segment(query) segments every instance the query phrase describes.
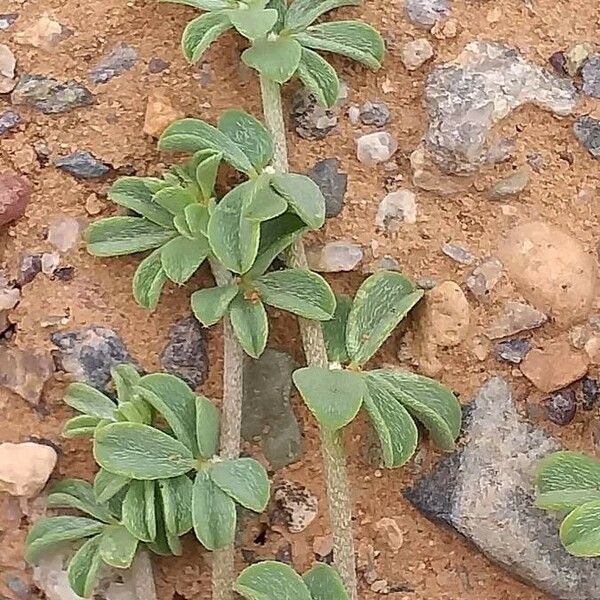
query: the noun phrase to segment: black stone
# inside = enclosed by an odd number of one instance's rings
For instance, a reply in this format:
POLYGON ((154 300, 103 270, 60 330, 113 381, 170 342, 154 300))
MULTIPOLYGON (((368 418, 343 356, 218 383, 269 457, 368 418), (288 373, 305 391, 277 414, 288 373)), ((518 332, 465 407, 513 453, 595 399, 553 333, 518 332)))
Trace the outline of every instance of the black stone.
POLYGON ((78 150, 70 154, 59 158, 54 161, 54 165, 58 168, 68 173, 74 177, 88 179, 101 177, 107 174, 110 170, 110 166, 97 159, 90 152, 78 150))
POLYGON ((348 176, 344 173, 339 171, 340 161, 336 158, 328 158, 317 162, 307 174, 319 187, 325 199, 327 217, 334 217, 340 214, 343 208, 345 195, 347 190, 348 176))
POLYGON ((87 88, 74 80, 70 80, 63 83, 55 79, 41 75, 30 75, 26 74, 21 77, 11 95, 12 105, 27 105, 45 114, 51 114, 67 112, 74 109, 94 104, 94 96, 87 88))
POLYGON ((583 400, 582 401, 582 408, 587 411, 592 410, 596 403, 600 395, 600 388, 598 380, 586 376, 581 380, 583 400))
POLYGON ((6 110, 0 114, 0 136, 17 127, 22 121, 22 120, 19 114, 11 110, 6 110))
POLYGON ((593 157, 600 159, 600 120, 589 116, 580 116, 575 122, 574 127, 574 132, 577 138, 587 149, 593 157))
POLYGON ((29 283, 35 278, 37 274, 41 272, 42 267, 41 262, 41 255, 36 254, 34 255, 26 255, 21 258, 20 268, 19 283, 22 285, 29 283))
POLYGON ((498 358, 515 364, 521 363, 527 353, 531 350, 532 346, 529 340, 525 338, 517 338, 513 339, 505 340, 498 343, 495 350, 498 358))
POLYGON ((575 392, 571 389, 565 389, 557 392, 542 402, 546 409, 549 420, 558 425, 564 426, 569 424, 573 419, 576 413, 577 407, 575 392))
POLYGON ((74 278, 75 272, 75 267, 69 266, 65 266, 63 267, 59 267, 53 271, 53 276, 62 281, 70 281, 74 278))

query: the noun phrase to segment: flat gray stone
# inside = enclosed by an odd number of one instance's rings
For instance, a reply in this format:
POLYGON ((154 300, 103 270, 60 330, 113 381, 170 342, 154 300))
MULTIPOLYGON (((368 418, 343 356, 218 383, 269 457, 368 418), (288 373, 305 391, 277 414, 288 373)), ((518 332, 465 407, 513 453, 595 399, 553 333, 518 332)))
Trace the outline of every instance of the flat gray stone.
POLYGON ((122 74, 133 67, 136 63, 138 58, 137 52, 134 48, 123 42, 119 42, 112 51, 90 70, 90 80, 96 84, 106 83, 111 79, 122 74))
POLYGON ((600 159, 600 120, 590 116, 580 116, 575 122, 573 126, 575 135, 581 143, 589 152, 593 156, 598 159, 600 159))
POLYGON ((510 388, 502 378, 492 378, 481 388, 465 411, 464 431, 466 443, 463 449, 440 461, 430 473, 405 493, 405 497, 430 519, 449 526, 469 540, 490 559, 505 568, 513 575, 561 600, 597 600, 600 596, 600 559, 578 559, 568 554, 561 545, 558 533, 561 520, 558 515, 534 508, 534 474, 541 458, 559 448, 559 444, 544 431, 534 428, 517 414, 510 388))
POLYGON ((244 365, 244 385, 242 435, 245 440, 252 441, 259 437, 263 453, 275 471, 299 459, 302 453, 300 428, 290 402, 290 394, 292 383, 291 375, 297 366, 291 356, 268 348, 258 360, 247 358, 244 365))
POLYGON ((80 107, 88 106, 94 103, 94 96, 87 88, 74 80, 70 80, 63 83, 53 78, 40 75, 33 75, 25 74, 19 80, 11 95, 11 101, 13 105, 26 105, 46 114, 64 113, 80 107))
POLYGON ((319 187, 325 199, 326 211, 326 217, 334 217, 340 214, 344 205, 344 199, 346 194, 348 178, 346 173, 339 171, 340 161, 336 158, 327 158, 317 162, 307 174, 319 187))
POLYGON ((449 0, 406 0, 405 5, 406 11, 410 21, 417 26, 427 29, 431 29, 436 23, 445 19, 450 15, 451 7, 449 0))
POLYGON ((76 151, 68 155, 59 158, 54 161, 54 165, 58 168, 77 178, 90 179, 104 176, 109 172, 110 167, 87 151, 76 150, 76 151))
POLYGON ((15 128, 20 124, 21 124, 22 120, 19 114, 11 110, 7 110, 0 113, 0 136, 15 128))

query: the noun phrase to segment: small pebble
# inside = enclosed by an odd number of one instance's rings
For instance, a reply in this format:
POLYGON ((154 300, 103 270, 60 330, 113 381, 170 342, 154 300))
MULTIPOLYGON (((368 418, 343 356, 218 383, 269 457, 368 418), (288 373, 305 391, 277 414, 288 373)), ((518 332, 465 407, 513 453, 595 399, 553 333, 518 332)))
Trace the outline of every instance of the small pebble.
POLYGON ((388 107, 384 102, 378 101, 375 102, 367 101, 360 108, 359 117, 361 122, 365 125, 373 125, 380 128, 386 125, 390 120, 390 112, 388 107))
POLYGON ((95 84, 105 83, 117 76, 122 74, 133 67, 136 63, 138 58, 137 51, 126 43, 120 41, 112 51, 90 70, 90 80, 95 84))
POLYGON ((359 137, 357 141, 357 159, 362 163, 371 166, 388 161, 394 154, 398 147, 396 139, 390 134, 386 132, 377 132, 359 137))
POLYGON ((406 0, 405 7, 409 20, 416 25, 430 30, 436 23, 445 19, 450 15, 451 8, 449 0, 406 0))
POLYGON ((79 221, 75 218, 71 217, 61 217, 50 224, 48 231, 48 242, 58 250, 63 253, 75 247, 79 239, 80 229, 79 221))
POLYGON ((446 243, 442 245, 441 249, 444 254, 456 262, 465 265, 471 265, 476 259, 475 255, 461 245, 454 243, 446 243))
POLYGON ((518 196, 529 184, 531 177, 530 170, 525 167, 519 169, 507 177, 494 184, 490 192, 490 198, 493 200, 503 199, 507 197, 518 196))
POLYGON ((499 281, 502 275, 503 265, 499 259, 493 257, 476 267, 466 280, 466 284, 469 289, 478 300, 482 301, 487 299, 490 293, 499 281))
POLYGON ((19 282, 22 285, 29 283, 34 279, 37 274, 41 272, 42 268, 41 259, 41 255, 38 254, 34 255, 25 255, 21 258, 19 282))
POLYGON ((593 409, 600 395, 600 389, 598 381, 586 375, 582 380, 582 393, 583 395, 582 406, 584 410, 589 411, 593 409))
POLYGON ((41 270, 45 275, 52 276, 58 267, 60 263, 60 257, 58 253, 44 253, 41 257, 41 270))
POLYGON ((560 51, 554 53, 549 57, 548 61, 550 64, 558 74, 563 76, 567 75, 566 66, 566 60, 564 52, 560 51))
POLYGON ((410 71, 413 71, 418 69, 434 56, 434 49, 430 42, 425 38, 420 38, 408 42, 402 47, 401 54, 401 59, 406 68, 410 71))
POLYGON ((149 73, 153 74, 157 74, 169 68, 170 64, 169 62, 165 61, 162 58, 152 57, 148 63, 148 69, 149 73))
POLYGON ((305 139, 319 140, 325 137, 328 133, 334 129, 338 122, 338 118, 333 110, 325 108, 319 105, 313 95, 312 95, 302 88, 294 97, 292 109, 292 117, 295 124, 295 129, 299 136, 305 139))
POLYGON ((4 44, 0 44, 0 94, 5 94, 11 92, 16 85, 15 74, 16 60, 14 54, 8 46, 4 44))
POLYGON ((583 92, 589 96, 595 98, 600 98, 600 54, 596 54, 589 59, 584 65, 581 72, 583 80, 583 92))
POLYGON ((531 350, 532 346, 529 340, 525 338, 516 338, 499 342, 496 346, 495 351, 498 358, 514 364, 520 364, 529 351, 531 350))
POLYGON ((5 225, 23 216, 30 200, 32 188, 28 180, 24 177, 8 171, 6 172, 0 172, 0 226, 5 225))
POLYGON ((593 45, 587 42, 582 43, 578 43, 569 48, 564 54, 565 60, 565 71, 572 77, 577 77, 580 73, 584 65, 594 51, 593 45))
POLYGON ((543 401, 543 405, 547 412, 547 416, 550 421, 558 425, 563 426, 568 425, 573 419, 576 413, 577 408, 575 392, 570 389, 565 389, 555 393, 551 396, 543 401))
POLYGON ((6 13, 4 14, 0 14, 0 30, 6 30, 18 19, 19 15, 16 13, 6 13))
POLYGON ((86 179, 102 177, 110 171, 110 167, 106 164, 99 160, 88 151, 77 150, 68 155, 59 158, 54 161, 55 166, 75 177, 86 179))
POLYGON ((345 196, 347 189, 348 177, 346 173, 340 171, 340 161, 336 158, 329 158, 318 161, 307 174, 319 187, 325 199, 326 211, 326 216, 330 218, 339 215, 343 209, 345 196))
POLYGON ((310 268, 318 272, 333 272, 352 271, 362 261, 364 253, 362 247, 350 241, 340 240, 339 241, 329 242, 323 246, 307 247, 307 257, 310 268))
POLYGON ((595 158, 600 159, 600 120, 590 116, 585 115, 578 118, 574 124, 574 132, 576 137, 582 144, 595 158))
POLYGON ((9 109, 1 113, 0 114, 0 136, 13 129, 17 127, 22 121, 22 120, 19 114, 9 109))
POLYGON ((376 224, 379 228, 394 232, 399 230, 403 223, 410 224, 415 224, 417 220, 417 208, 416 195, 411 191, 406 189, 402 189, 386 195, 380 204, 378 210, 376 217, 376 224))

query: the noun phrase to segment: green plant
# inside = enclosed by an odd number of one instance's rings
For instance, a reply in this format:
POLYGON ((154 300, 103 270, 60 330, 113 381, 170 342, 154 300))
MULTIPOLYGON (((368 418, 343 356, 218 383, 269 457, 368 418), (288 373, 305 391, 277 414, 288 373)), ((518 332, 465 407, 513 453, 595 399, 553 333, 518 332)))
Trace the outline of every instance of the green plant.
POLYGON ((536 477, 536 506, 542 509, 567 513, 560 527, 560 538, 563 545, 570 554, 579 557, 595 557, 600 555, 600 461, 580 453, 569 451, 560 451, 549 455, 540 462, 536 477))

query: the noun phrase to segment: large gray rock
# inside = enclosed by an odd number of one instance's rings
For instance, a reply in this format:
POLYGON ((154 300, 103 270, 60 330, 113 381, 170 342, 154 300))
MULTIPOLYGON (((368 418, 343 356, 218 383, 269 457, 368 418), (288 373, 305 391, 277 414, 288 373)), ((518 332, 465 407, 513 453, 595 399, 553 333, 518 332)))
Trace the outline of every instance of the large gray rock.
POLYGON ((476 395, 466 410, 464 429, 466 443, 463 449, 440 461, 431 473, 406 492, 406 497, 429 518, 450 526, 464 536, 493 561, 508 569, 512 574, 562 600, 595 600, 599 599, 600 560, 583 560, 570 556, 561 545, 558 534, 560 516, 534 508, 533 475, 542 457, 559 448, 558 443, 542 430, 534 428, 518 415, 508 383, 499 378, 492 378, 476 395))
POLYGON ((34 74, 23 74, 19 80, 11 95, 12 105, 26 105, 46 114, 64 113, 80 107, 88 106, 94 103, 94 96, 86 87, 75 81, 70 80, 63 83, 53 78, 34 74))
POLYGON ((434 68, 427 81, 425 95, 429 116, 429 127, 425 138, 426 148, 433 161, 446 173, 468 173, 476 171, 486 160, 488 147, 487 139, 493 125, 523 104, 533 103, 560 115, 568 115, 574 110, 577 99, 576 89, 571 81, 557 76, 535 64, 527 61, 516 49, 497 43, 476 41, 467 45, 455 61, 440 65, 434 68))

